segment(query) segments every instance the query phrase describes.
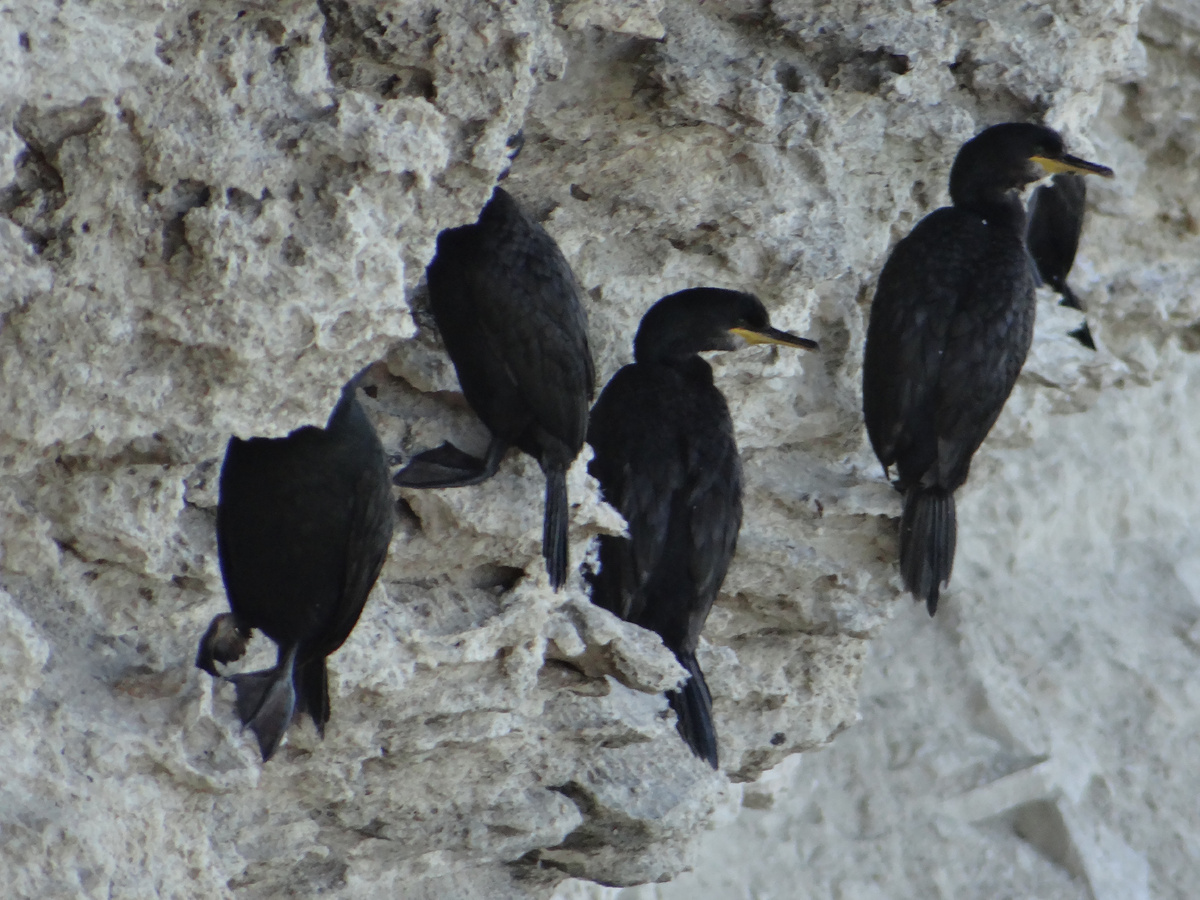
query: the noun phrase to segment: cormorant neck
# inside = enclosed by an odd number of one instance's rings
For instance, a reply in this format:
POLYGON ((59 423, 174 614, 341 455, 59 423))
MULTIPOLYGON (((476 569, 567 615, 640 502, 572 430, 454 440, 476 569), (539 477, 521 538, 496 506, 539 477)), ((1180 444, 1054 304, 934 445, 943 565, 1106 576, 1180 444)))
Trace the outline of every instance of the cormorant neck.
POLYGON ((672 323, 673 327, 665 328, 640 327, 634 341, 634 358, 636 362, 645 364, 650 363, 656 364, 679 365, 696 356, 703 347, 699 347, 687 321, 672 323))
POLYGON ((698 356, 694 350, 668 344, 647 346, 644 342, 635 342, 634 353, 635 362, 642 364, 681 365, 698 356))
POLYGON ((1016 189, 1002 190, 994 188, 979 188, 970 191, 963 189, 956 191, 956 185, 951 184, 951 197, 953 205, 957 208, 976 213, 991 224, 998 225, 1010 225, 1024 229, 1025 219, 1025 207, 1016 189))
POLYGON ((646 347, 635 343, 634 359, 638 365, 657 365, 670 367, 692 378, 698 377, 712 380, 712 370, 708 362, 700 356, 696 350, 675 345, 666 345, 646 347))

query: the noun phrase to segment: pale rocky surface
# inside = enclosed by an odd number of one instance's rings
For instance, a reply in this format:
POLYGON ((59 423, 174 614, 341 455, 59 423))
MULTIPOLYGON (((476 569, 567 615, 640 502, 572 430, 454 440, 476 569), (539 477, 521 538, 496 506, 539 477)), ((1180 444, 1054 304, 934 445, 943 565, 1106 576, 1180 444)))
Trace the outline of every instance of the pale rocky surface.
POLYGON ((1194 472, 1200 440, 1200 365, 1196 358, 1195 120, 1200 17, 1191 5, 1162 3, 1144 9, 1139 28, 1146 65, 1129 83, 1107 89, 1091 132, 1098 157, 1118 167, 1119 180, 1093 189, 1093 210, 1072 282, 1083 288, 1101 351, 1093 356, 1062 337, 1078 316, 1042 303, 1034 352, 1010 404, 974 465, 973 478, 960 496, 960 540, 953 585, 933 623, 918 606, 901 612, 868 649, 861 692, 862 721, 823 751, 790 760, 743 790, 717 817, 719 824, 700 841, 695 870, 668 883, 618 891, 572 882, 559 888, 562 900, 764 900, 929 898, 1131 900, 1194 897, 1200 868, 1194 749, 1200 736, 1196 674, 1200 659, 1200 547, 1195 526, 1200 494, 1194 472))
POLYGON ((1045 898, 1049 900, 1140 900, 1194 897, 1197 870, 1194 748, 1200 735, 1196 671, 1200 654, 1200 542, 1189 526, 1200 495, 1191 473, 1200 436, 1199 365, 1176 347, 1163 354, 1174 373, 1151 386, 1107 392, 1085 413, 1046 420, 1032 447, 1005 447, 986 456, 1004 477, 1005 490, 975 485, 965 496, 956 585, 932 624, 917 606, 898 615, 868 652, 862 688, 862 721, 825 750, 788 761, 742 792, 740 814, 703 837, 696 870, 670 884, 610 892, 572 884, 558 896, 596 900, 891 898, 1045 898))
MULTIPOLYGON (((742 799, 750 841, 713 831, 703 848, 726 882, 696 874, 689 896, 965 897, 971 874, 997 872, 991 896, 1183 897, 1196 877, 1188 679, 1196 659, 1200 547, 1189 537, 1196 433, 1197 191, 1200 19, 1190 4, 949 2, 505 2, 20 0, 0 13, 0 243, 0 716, 0 882, 16 897, 549 897, 567 874, 615 885, 670 879, 694 860, 697 834, 742 799), (403 456, 449 437, 469 449, 484 440, 423 312, 422 278, 439 230, 473 220, 507 161, 506 140, 521 128, 527 140, 507 184, 560 242, 584 290, 601 384, 626 360, 640 313, 663 293, 704 283, 754 290, 778 324, 821 340, 819 356, 755 349, 713 361, 734 414, 748 474, 747 513, 738 554, 700 652, 714 698, 724 774, 715 776, 678 741, 661 692, 680 672, 656 638, 589 606, 577 576, 558 596, 548 589, 540 556, 541 477, 533 461, 514 455, 486 486, 397 494, 399 521, 390 559, 357 630, 332 660, 333 719, 323 742, 303 723, 265 767, 235 721, 231 689, 191 667, 197 638, 224 603, 212 535, 220 457, 229 433, 275 435, 325 418, 346 378, 371 363, 364 399, 390 452, 403 456), (930 624, 898 595, 894 532, 898 503, 866 446, 858 408, 860 356, 871 286, 890 245, 944 196, 954 150, 986 123, 1044 114, 1080 153, 1115 166, 1120 178, 1093 190, 1092 217, 1073 283, 1088 301, 1101 352, 1090 355, 1064 336, 1078 321, 1046 301, 1029 367, 963 493, 961 551, 946 611, 930 624), (796 759, 855 723, 864 668, 864 722, 820 755, 796 759), (775 869, 748 866, 781 833, 789 843, 775 869)), ((582 457, 571 475, 573 560, 620 520, 598 501, 582 457)), ((269 664, 272 650, 260 637, 239 670, 269 664)))

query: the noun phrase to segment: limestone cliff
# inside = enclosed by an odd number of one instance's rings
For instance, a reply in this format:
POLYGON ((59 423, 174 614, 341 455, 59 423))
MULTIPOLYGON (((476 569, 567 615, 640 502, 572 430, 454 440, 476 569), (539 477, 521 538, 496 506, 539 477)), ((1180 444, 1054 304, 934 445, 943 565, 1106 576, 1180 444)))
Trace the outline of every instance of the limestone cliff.
MULTIPOLYGON (((396 2, 381 0, 160 0, 152 3, 19 0, 0 12, 0 242, 0 592, 4 783, 0 788, 0 872, 16 896, 269 896, 546 897, 566 874, 618 885, 671 877, 688 863, 694 838, 734 782, 751 780, 789 755, 821 746, 854 721, 865 649, 899 603, 894 534, 898 502, 865 444, 857 392, 870 288, 891 243, 945 198, 945 179, 958 144, 991 122, 1044 117, 1082 154, 1115 166, 1119 180, 1097 187, 1076 284, 1091 303, 1100 352, 1091 354, 1065 336, 1076 323, 1047 297, 1027 375, 975 472, 962 519, 984 528, 1017 455, 1052 437, 1060 415, 1089 408, 1100 394, 1168 378, 1174 358, 1194 348, 1194 221, 1179 193, 1194 156, 1195 79, 1145 91, 1146 47, 1190 73, 1191 7, 1158 2, 1138 41, 1139 2, 1054 4, 627 0, 396 2), (237 726, 230 689, 191 667, 196 641, 211 616, 224 608, 213 533, 217 470, 228 435, 277 435, 326 417, 347 377, 371 363, 365 400, 389 452, 403 456, 449 437, 466 448, 483 440, 423 309, 423 273, 439 231, 474 219, 506 162, 506 140, 521 129, 526 143, 506 184, 560 243, 585 292, 600 383, 627 360, 638 317, 660 295, 703 283, 755 291, 777 325, 821 340, 819 356, 753 349, 713 363, 735 417, 749 490, 739 552, 701 646, 721 741, 724 776, 714 775, 678 741, 661 692, 680 672, 656 639, 589 606, 578 577, 554 595, 541 568, 541 473, 515 454, 489 484, 448 492, 396 492, 399 524, 388 564, 356 632, 332 661, 333 719, 324 742, 305 723, 267 766, 237 726)), ((572 548, 579 563, 592 536, 622 523, 601 504, 581 458, 571 476, 572 548)), ((968 557, 1000 579, 1016 553, 1037 553, 1005 533, 993 558, 968 557)), ((260 637, 246 666, 272 658, 260 637)))

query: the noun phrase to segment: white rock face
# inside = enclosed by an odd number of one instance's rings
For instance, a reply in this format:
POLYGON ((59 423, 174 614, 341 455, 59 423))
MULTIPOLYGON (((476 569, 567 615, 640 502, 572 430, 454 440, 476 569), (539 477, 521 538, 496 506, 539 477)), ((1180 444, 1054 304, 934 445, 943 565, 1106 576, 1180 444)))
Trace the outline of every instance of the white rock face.
POLYGON ((616 892, 572 883, 559 896, 632 900, 754 897, 759 900, 1042 897, 1091 899, 1193 897, 1196 882, 1193 745, 1200 731, 1195 682, 1200 615, 1194 520, 1200 498, 1193 473, 1200 441, 1195 338, 1196 230, 1186 211, 1195 198, 1195 110, 1200 19, 1187 4, 1153 3, 1141 11, 1138 54, 1147 64, 1126 83, 1106 89, 1089 131, 1099 157, 1119 168, 1116 182, 1092 186, 1093 208, 1073 281, 1083 287, 1102 349, 1092 356, 1061 337, 1078 318, 1043 303, 1034 351, 1009 406, 979 456, 960 502, 960 545, 949 605, 931 624, 920 609, 905 610, 869 647, 862 685, 862 721, 823 752, 792 760, 743 790, 740 813, 703 838, 695 871, 671 883, 616 892))
MULTIPOLYGON (((887 864, 908 867, 911 889, 847 853, 838 811, 805 832, 812 896, 940 896, 987 854, 1012 853, 1035 872, 1016 895, 1186 896, 1189 882, 1187 749, 1197 553, 1189 534, 1195 430, 1196 184, 1199 19, 1188 3, 798 2, 248 0, 160 0, 154 3, 18 0, 0 15, 0 264, 0 760, 0 879, 16 897, 549 897, 568 874, 616 886, 671 878, 692 861, 697 833, 740 791, 746 806, 768 806, 772 786, 730 789, 856 722, 860 675, 869 660, 867 722, 828 752, 829 810, 884 808, 887 864), (439 231, 474 219, 507 161, 506 140, 523 128, 526 143, 506 184, 560 242, 584 289, 600 383, 628 360, 636 321, 659 295, 703 283, 756 291, 778 325, 821 340, 820 355, 753 349, 713 361, 734 414, 748 478, 747 513, 737 556, 699 654, 712 690, 725 777, 712 774, 678 739, 661 692, 680 672, 657 638, 591 607, 577 575, 559 595, 549 591, 540 555, 542 477, 533 461, 513 454, 493 481, 471 489, 397 493, 400 518, 388 565, 356 631, 331 661, 333 718, 323 742, 303 723, 267 766, 238 727, 230 689, 191 666, 209 618, 225 608, 213 535, 217 472, 228 435, 277 435, 326 417, 347 377, 372 362, 365 399, 389 451, 402 457, 448 438, 471 450, 485 441, 423 311, 423 274, 439 231), (1041 116, 1064 132, 1072 149, 1117 168, 1118 180, 1093 186, 1091 219, 1074 277, 1102 349, 1093 355, 1064 336, 1078 322, 1046 300, 1031 363, 962 494, 959 567, 937 623, 923 622, 899 595, 894 521, 900 506, 866 445, 858 406, 861 350, 872 283, 892 243, 946 197, 945 180, 957 146, 988 123, 1041 116), (913 851, 902 812, 919 793, 921 822, 954 823, 913 851), (1152 805, 1168 810, 1174 841, 1148 839, 1152 805), (897 607, 905 618, 876 654, 867 651, 897 607), (1125 714, 1077 697, 1118 695, 1125 714)), ((621 521, 599 501, 582 457, 571 474, 573 561, 621 521)), ((240 670, 270 664, 273 649, 260 636, 240 670)))

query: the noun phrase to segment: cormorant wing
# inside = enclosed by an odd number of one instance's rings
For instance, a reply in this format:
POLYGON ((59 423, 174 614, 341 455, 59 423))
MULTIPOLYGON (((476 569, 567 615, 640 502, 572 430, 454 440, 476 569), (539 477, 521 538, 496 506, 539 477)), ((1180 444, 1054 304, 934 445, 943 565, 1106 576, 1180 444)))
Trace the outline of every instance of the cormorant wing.
POLYGON ((1046 282, 1039 265, 1036 257, 1032 251, 1032 244, 1036 239, 1031 240, 1034 224, 1038 217, 1038 208, 1041 189, 1040 187, 1031 193, 1026 205, 1026 250, 1029 258, 1029 262, 1036 287, 1044 286, 1046 282))
POLYGON ((587 438, 594 451, 588 470, 601 484, 604 499, 626 518, 630 534, 628 553, 614 554, 608 564, 628 565, 634 570, 611 582, 632 593, 609 607, 634 622, 634 605, 643 602, 642 591, 661 554, 671 512, 671 498, 684 485, 684 471, 675 459, 674 441, 662 435, 659 414, 661 382, 653 376, 657 368, 632 364, 619 370, 605 387, 592 410, 587 438))
POLYGON ((1062 172, 1054 177, 1051 184, 1038 187, 1031 196, 1027 209, 1026 242, 1040 279, 1062 293, 1066 280, 1075 259, 1082 231, 1086 206, 1087 185, 1085 176, 1062 172))
MULTIPOLYGON (((216 538, 218 553, 218 561, 223 583, 232 606, 233 600, 231 585, 238 567, 235 557, 236 539, 233 534, 232 524, 227 502, 219 500, 216 521, 216 538)), ((226 484, 232 484, 231 459, 236 453, 235 445, 243 442, 233 435, 228 442, 220 473, 220 490, 222 494, 229 489, 226 484)))
POLYGON ((345 566, 340 598, 335 619, 330 621, 319 655, 330 655, 339 648, 353 629, 386 559, 392 533, 392 511, 390 490, 386 496, 377 490, 379 472, 364 469, 359 476, 349 520, 350 528, 346 536, 344 551, 345 566))
POLYGON ((698 613, 700 627, 725 574, 741 522, 741 471, 727 406, 711 382, 698 397, 695 385, 670 366, 629 365, 615 375, 594 407, 588 438, 595 452, 589 471, 602 482, 605 499, 623 515, 630 528, 631 552, 620 557, 634 567, 633 577, 618 580, 634 589, 634 596, 624 599, 625 619, 667 634, 655 623, 676 610, 646 610, 646 601, 667 591, 687 596, 684 615, 698 613))
POLYGON ((885 467, 911 459, 916 471, 924 471, 936 457, 934 417, 948 330, 965 292, 972 288, 971 280, 987 241, 987 224, 977 215, 946 206, 928 215, 894 248, 880 275, 870 314, 863 377, 863 405, 868 434, 874 450, 885 467))
POLYGON ((327 656, 340 647, 353 629, 387 557, 393 529, 393 500, 383 450, 374 429, 361 406, 355 400, 353 410, 349 411, 348 434, 338 436, 347 442, 343 452, 350 471, 350 503, 343 551, 344 567, 341 591, 336 613, 325 631, 320 653, 327 656))
POLYGON ((1032 337, 1034 293, 1032 273, 1024 266, 1012 271, 1011 276, 1025 280, 1016 284, 1002 279, 993 284, 986 278, 973 285, 963 302, 971 304, 970 314, 960 314, 953 319, 947 332, 937 392, 935 413, 937 444, 936 466, 925 480, 952 489, 966 480, 972 456, 985 438, 1001 412, 1024 363, 1032 337), (1026 292, 1027 304, 1011 305, 999 302, 998 296, 1018 297, 1021 292, 1026 292))
POLYGON ((594 368, 589 344, 587 320, 573 273, 554 240, 521 211, 521 220, 506 219, 502 225, 485 232, 478 251, 486 263, 469 267, 466 288, 473 294, 484 338, 492 354, 503 363, 503 370, 531 409, 542 429, 574 450, 582 445, 587 429, 587 407, 594 394, 594 368))
POLYGON ((284 438, 269 439, 256 437, 246 440, 231 436, 220 471, 217 534, 219 562, 226 591, 235 614, 283 605, 292 601, 277 596, 280 583, 287 583, 299 533, 307 519, 304 509, 306 486, 311 477, 304 448, 323 439, 322 429, 307 425, 284 438))
POLYGON ((692 551, 690 570, 697 597, 705 601, 692 640, 696 639, 726 575, 729 563, 735 551, 742 520, 742 475, 741 462, 724 398, 714 391, 724 410, 723 421, 719 426, 715 421, 711 430, 689 432, 689 482, 687 491, 692 551))

